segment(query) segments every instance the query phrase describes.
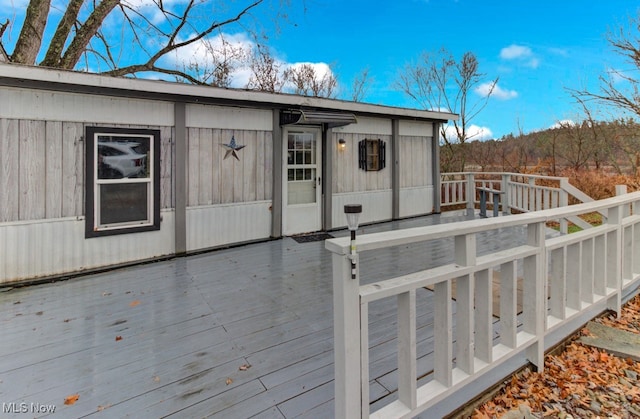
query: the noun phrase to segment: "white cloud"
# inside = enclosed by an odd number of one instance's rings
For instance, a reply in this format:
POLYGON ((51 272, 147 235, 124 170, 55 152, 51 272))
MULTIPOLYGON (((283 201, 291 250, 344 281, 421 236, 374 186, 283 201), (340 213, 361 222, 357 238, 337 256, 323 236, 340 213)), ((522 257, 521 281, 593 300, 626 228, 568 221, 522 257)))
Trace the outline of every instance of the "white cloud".
POLYGON ((473 124, 467 127, 467 131, 468 139, 473 140, 478 140, 482 141, 489 140, 493 138, 493 134, 491 130, 487 127, 482 127, 473 124))
POLYGON ((504 60, 513 60, 518 62, 528 67, 535 68, 539 67, 540 61, 529 47, 513 44, 509 46, 501 49, 500 54, 500 58, 504 60))
POLYGON ((564 127, 575 126, 576 122, 570 119, 563 119, 565 120, 560 120, 555 123, 548 128, 552 129, 555 129, 564 127))
MULTIPOLYGON (((491 130, 487 127, 483 127, 473 124, 466 127, 466 132, 467 140, 478 141, 484 141, 488 140, 493 139, 493 134, 491 130)), ((454 125, 450 124, 445 126, 445 133, 448 138, 455 138, 456 136, 454 125)))
POLYGON ((500 100, 507 100, 515 98, 518 96, 518 92, 514 90, 508 90, 501 88, 498 84, 495 85, 491 82, 487 82, 478 86, 474 91, 479 95, 485 97, 491 93, 491 97, 494 97, 500 100))
POLYGON ((504 48, 500 52, 500 58, 508 60, 526 58, 532 56, 532 50, 528 47, 513 44, 509 46, 504 48))

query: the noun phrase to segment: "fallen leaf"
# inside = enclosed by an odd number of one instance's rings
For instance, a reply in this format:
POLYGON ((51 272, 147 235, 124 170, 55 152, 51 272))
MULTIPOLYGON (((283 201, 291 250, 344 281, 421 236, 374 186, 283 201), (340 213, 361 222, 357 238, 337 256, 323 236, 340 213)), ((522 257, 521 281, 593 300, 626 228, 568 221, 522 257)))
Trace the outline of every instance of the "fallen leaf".
POLYGON ((160 377, 158 376, 154 376, 153 379, 153 381, 157 383, 160 382, 160 377))
POLYGON ((79 394, 76 394, 69 396, 64 399, 64 404, 67 405, 71 405, 75 404, 78 400, 79 398, 79 394))
POLYGON ((43 311, 39 311, 34 314, 41 316, 39 315, 43 315, 43 311))
POLYGON ((233 383, 233 380, 231 378, 227 378, 226 381, 226 385, 229 385, 233 383))
POLYGON ((139 300, 135 300, 133 301, 129 304, 131 308, 132 307, 135 307, 139 305, 140 303, 140 301, 139 300))
POLYGON ((104 292, 103 291, 102 296, 109 296, 112 294, 109 292, 104 292))
POLYGON ((121 341, 123 339, 122 336, 116 336, 115 341, 121 341))
POLYGON ((97 409, 98 412, 100 412, 112 406, 110 405, 112 404, 107 404, 109 405, 99 405, 97 409))
POLYGON ((240 372, 241 371, 245 371, 252 367, 251 366, 250 364, 244 364, 239 367, 240 372))

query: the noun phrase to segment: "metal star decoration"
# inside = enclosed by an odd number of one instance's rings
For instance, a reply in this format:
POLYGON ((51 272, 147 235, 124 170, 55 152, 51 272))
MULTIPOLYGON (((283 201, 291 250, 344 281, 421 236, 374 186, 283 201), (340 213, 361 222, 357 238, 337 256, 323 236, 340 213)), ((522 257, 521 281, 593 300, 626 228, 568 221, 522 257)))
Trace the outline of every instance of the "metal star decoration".
POLYGON ((234 136, 232 136, 232 138, 229 144, 220 144, 225 148, 226 152, 225 157, 222 159, 225 159, 231 155, 237 159, 239 162, 239 158, 236 152, 240 150, 246 146, 244 145, 239 145, 237 144, 234 136))

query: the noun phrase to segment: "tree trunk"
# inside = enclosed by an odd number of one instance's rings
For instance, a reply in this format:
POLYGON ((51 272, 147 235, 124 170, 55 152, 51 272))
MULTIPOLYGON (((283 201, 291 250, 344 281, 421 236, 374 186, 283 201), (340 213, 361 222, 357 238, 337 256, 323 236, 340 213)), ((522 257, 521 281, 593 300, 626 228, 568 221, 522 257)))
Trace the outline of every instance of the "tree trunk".
POLYGON ((44 60, 39 65, 50 67, 57 67, 59 66, 63 49, 72 27, 76 22, 80 8, 84 2, 84 0, 71 0, 65 11, 64 15, 59 23, 55 33, 51 41, 44 60))
POLYGON ((11 58, 12 62, 21 64, 34 65, 42 43, 42 37, 47 21, 50 8, 50 0, 31 0, 27 8, 25 19, 22 29, 11 58))
POLYGON ((103 0, 97 5, 92 13, 83 25, 78 30, 73 40, 66 51, 60 62, 59 67, 65 69, 72 70, 78 62, 80 58, 85 51, 88 44, 101 26, 104 20, 109 14, 120 2, 120 0, 103 0))

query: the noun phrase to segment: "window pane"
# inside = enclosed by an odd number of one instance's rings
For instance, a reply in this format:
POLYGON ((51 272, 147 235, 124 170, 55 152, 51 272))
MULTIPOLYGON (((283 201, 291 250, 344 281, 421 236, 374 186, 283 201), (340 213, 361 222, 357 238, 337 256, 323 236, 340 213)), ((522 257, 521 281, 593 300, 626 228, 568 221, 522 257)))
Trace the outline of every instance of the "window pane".
POLYGON ((305 152, 300 151, 296 151, 296 156, 295 163, 298 164, 303 164, 303 153, 305 152))
POLYGON ((296 169, 296 180, 303 180, 304 178, 304 169, 296 169))
POLYGON ((294 175, 294 170, 292 169, 288 169, 288 181, 292 181, 295 180, 294 175))
POLYGON ((98 164, 98 179, 147 178, 150 176, 148 164, 150 157, 150 152, 151 146, 149 137, 134 137, 114 136, 98 135, 97 152, 96 160, 98 164))
POLYGON ((99 186, 100 190, 100 225, 139 221, 142 222, 149 221, 150 217, 148 211, 148 183, 126 183, 124 184, 103 184, 99 186))

